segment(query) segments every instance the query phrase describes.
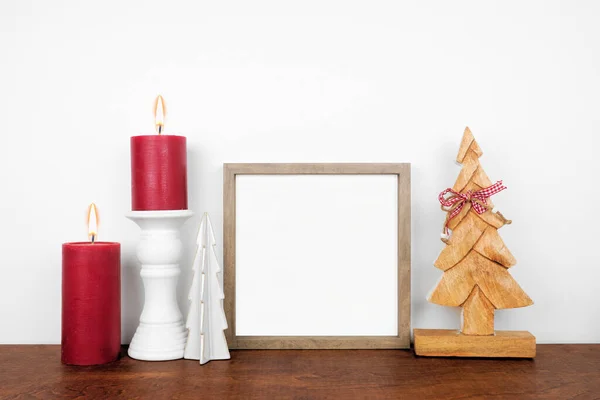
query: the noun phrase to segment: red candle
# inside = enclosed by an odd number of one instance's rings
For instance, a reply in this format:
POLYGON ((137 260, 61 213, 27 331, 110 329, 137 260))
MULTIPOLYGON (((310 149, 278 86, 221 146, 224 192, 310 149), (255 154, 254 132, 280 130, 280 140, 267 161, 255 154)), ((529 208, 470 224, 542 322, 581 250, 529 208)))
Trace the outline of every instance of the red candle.
POLYGON ((156 100, 155 112, 157 135, 144 135, 131 137, 131 168, 132 190, 132 210, 136 211, 157 210, 182 210, 187 209, 187 171, 186 138, 182 136, 170 135, 162 135, 164 115, 164 103, 160 95, 156 100))
POLYGON ((187 209, 187 175, 186 138, 182 136, 168 135, 144 135, 131 137, 131 165, 132 187, 132 210, 182 210, 187 209))
MULTIPOLYGON (((116 360, 120 352, 121 338, 120 294, 120 243, 102 242, 83 242, 65 243, 62 247, 62 334, 61 359, 64 364, 83 365, 103 364, 116 360)), ((92 232, 92 241, 96 233, 92 232)))

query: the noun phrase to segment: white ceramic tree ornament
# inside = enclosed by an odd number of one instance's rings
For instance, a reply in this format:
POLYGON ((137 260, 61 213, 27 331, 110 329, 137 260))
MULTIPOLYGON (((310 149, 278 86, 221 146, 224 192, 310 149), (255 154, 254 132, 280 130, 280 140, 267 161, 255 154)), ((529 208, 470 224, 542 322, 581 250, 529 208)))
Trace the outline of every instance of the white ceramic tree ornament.
POLYGON ((186 324, 188 331, 188 337, 183 358, 199 360, 200 364, 204 364, 211 360, 231 359, 223 330, 228 328, 223 307, 224 294, 221 284, 221 279, 222 270, 217 261, 215 251, 216 241, 208 213, 204 213, 198 235, 197 248, 193 264, 194 275, 189 294, 190 308, 186 324))

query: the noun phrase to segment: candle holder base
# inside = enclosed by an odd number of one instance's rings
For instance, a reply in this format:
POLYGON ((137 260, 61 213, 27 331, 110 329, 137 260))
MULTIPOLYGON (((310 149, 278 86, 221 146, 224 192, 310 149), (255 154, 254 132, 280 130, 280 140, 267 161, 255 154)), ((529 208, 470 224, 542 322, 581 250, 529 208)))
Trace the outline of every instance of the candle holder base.
POLYGON ((141 323, 138 327, 128 349, 128 355, 132 358, 140 360, 155 361, 173 360, 183 358, 185 345, 187 340, 187 331, 182 321, 174 324, 159 326, 141 323))
POLYGON ((130 344, 128 355, 134 359, 150 361, 170 360, 183 358, 187 335, 182 316, 178 306, 176 293, 177 281, 180 273, 179 262, 182 252, 182 243, 179 237, 179 229, 194 213, 188 210, 167 210, 163 211, 133 211, 125 216, 134 221, 142 230, 141 239, 137 249, 137 257, 141 264, 140 274, 143 281, 145 293, 144 305, 139 325, 130 344))

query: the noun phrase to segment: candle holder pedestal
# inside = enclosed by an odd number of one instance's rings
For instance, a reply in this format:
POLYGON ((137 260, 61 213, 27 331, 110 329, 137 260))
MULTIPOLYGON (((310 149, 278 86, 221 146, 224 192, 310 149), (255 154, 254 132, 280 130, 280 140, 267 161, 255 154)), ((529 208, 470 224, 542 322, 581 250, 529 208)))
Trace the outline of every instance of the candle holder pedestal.
POLYGON ((128 355, 134 359, 152 361, 171 360, 183 358, 187 335, 182 316, 178 306, 176 294, 177 281, 180 274, 179 262, 182 252, 182 243, 179 237, 180 227, 194 214, 190 210, 166 210, 164 211, 132 211, 125 216, 135 222, 142 230, 140 243, 137 248, 137 257, 141 265, 141 276, 143 281, 145 294, 144 306, 140 318, 140 323, 129 346, 128 355))

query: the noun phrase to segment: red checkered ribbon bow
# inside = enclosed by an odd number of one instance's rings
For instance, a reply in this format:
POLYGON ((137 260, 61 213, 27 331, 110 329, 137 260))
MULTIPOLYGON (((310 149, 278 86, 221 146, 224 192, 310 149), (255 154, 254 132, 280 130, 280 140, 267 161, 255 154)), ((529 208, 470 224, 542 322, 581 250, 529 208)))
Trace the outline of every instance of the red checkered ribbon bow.
POLYGON ((442 210, 447 212, 446 220, 444 226, 444 234, 448 234, 448 225, 451 219, 460 213, 466 203, 470 202, 475 211, 479 214, 481 214, 487 211, 487 198, 507 188, 502 183, 502 181, 498 181, 494 184, 486 188, 476 191, 468 191, 464 193, 457 192, 450 188, 448 188, 441 192, 438 197, 441 205, 442 210), (447 193, 451 193, 450 197, 446 197, 447 193))

